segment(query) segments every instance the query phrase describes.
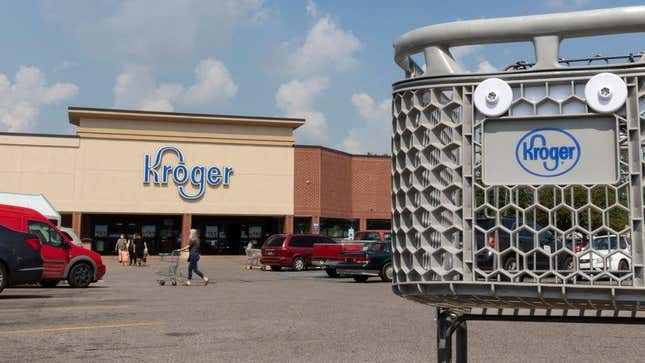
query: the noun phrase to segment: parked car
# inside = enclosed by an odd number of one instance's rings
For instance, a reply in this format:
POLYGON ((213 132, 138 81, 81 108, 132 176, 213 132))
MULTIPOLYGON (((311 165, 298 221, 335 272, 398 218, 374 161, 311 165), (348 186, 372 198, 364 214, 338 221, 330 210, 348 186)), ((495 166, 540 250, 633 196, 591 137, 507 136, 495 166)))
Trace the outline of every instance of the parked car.
POLYGON ((392 281, 393 276, 392 255, 391 243, 387 242, 374 242, 365 244, 360 252, 344 253, 345 261, 336 265, 336 270, 339 274, 351 276, 357 282, 366 282, 371 277, 380 277, 382 281, 388 282, 392 281))
POLYGON ((43 272, 43 260, 41 256, 41 247, 39 239, 36 236, 25 233, 14 231, 6 227, 0 226, 0 293, 6 287, 19 284, 34 283, 41 281, 43 272))
MULTIPOLYGON (((491 248, 480 251, 476 255, 476 263, 478 268, 484 270, 491 270, 496 268, 496 257, 493 249, 501 252, 501 269, 509 271, 516 271, 523 268, 523 257, 513 252, 505 253, 502 252, 511 247, 511 234, 500 229, 494 229, 486 234, 479 231, 475 232, 477 251, 485 247, 491 248)), ((563 249, 563 243, 548 230, 538 233, 537 246, 534 241, 534 233, 526 229, 519 229, 516 233, 516 248, 523 253, 528 253, 536 247, 539 247, 548 252, 563 249)), ((549 270, 551 257, 542 253, 536 253, 528 255, 526 261, 528 270, 549 270)), ((563 258, 557 259, 557 269, 569 271, 574 269, 574 256, 563 254, 563 258)), ((500 221, 505 228, 512 230, 518 227, 518 221, 513 217, 501 217, 500 221)), ((491 218, 477 219, 477 225, 484 230, 489 230, 493 228, 496 222, 491 218)), ((574 252, 582 251, 582 241, 576 240, 575 244, 571 241, 565 242, 565 247, 574 252)), ((544 227, 536 224, 533 229, 540 230, 544 227)))
POLYGON ((261 264, 270 266, 272 270, 278 271, 283 267, 290 267, 297 271, 302 271, 311 266, 313 247, 315 243, 336 243, 331 239, 323 236, 310 234, 277 234, 270 237, 266 240, 261 249, 261 264))
POLYGON ((83 247, 83 243, 81 239, 77 236, 73 229, 68 227, 60 227, 59 229, 64 236, 70 241, 76 245, 76 246, 83 247))
POLYGON ((603 270, 605 265, 602 258, 606 259, 606 270, 617 271, 628 271, 630 268, 629 257, 631 254, 629 246, 623 237, 618 240, 616 236, 596 236, 588 246, 580 253, 579 266, 580 270, 603 270), (617 253, 610 256, 609 254, 621 250, 625 253, 617 253), (592 248, 597 254, 592 254, 592 248))
POLYGON ((312 255, 312 265, 324 268, 328 276, 336 278, 340 276, 337 272, 335 266, 340 262, 344 261, 343 254, 360 251, 365 243, 378 241, 385 242, 391 242, 391 238, 392 234, 390 230, 367 230, 356 232, 352 240, 345 239, 338 241, 334 244, 327 243, 315 244, 312 255))
POLYGON ((65 237, 59 229, 40 213, 32 209, 6 205, 0 205, 0 225, 13 230, 34 235, 40 240, 41 250, 41 256, 43 260, 43 271, 41 285, 48 287, 54 286, 64 279, 73 287, 86 287, 102 278, 106 271, 100 255, 87 249, 77 246, 65 237))
POLYGON ((336 278, 340 276, 336 270, 336 266, 339 262, 344 261, 343 254, 353 252, 360 252, 366 241, 350 241, 336 242, 330 239, 331 243, 327 242, 323 243, 315 243, 313 248, 312 257, 312 265, 319 267, 324 268, 328 276, 336 278))

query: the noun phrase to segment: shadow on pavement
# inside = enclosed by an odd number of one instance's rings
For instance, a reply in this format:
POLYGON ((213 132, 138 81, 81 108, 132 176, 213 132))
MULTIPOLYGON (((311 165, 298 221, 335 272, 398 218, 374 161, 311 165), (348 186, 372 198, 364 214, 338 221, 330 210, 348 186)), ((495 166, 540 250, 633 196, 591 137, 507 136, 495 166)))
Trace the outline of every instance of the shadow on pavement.
POLYGON ((0 300, 21 299, 42 299, 49 298, 52 296, 48 295, 14 295, 3 293, 4 294, 0 294, 0 300))

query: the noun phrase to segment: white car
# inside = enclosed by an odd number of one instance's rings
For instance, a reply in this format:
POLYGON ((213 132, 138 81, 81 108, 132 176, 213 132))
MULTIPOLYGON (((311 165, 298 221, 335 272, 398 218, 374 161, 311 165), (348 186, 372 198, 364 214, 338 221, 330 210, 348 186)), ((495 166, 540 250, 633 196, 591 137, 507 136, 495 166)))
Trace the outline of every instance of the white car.
POLYGON ((60 227, 59 230, 70 240, 76 245, 83 248, 83 244, 81 240, 75 233, 72 228, 66 227, 60 227))
POLYGON ((631 251, 629 246, 623 237, 620 237, 620 243, 617 244, 617 236, 598 236, 593 238, 592 243, 588 245, 580 254, 579 265, 580 270, 595 270, 618 271, 628 271, 630 268, 631 251), (606 259, 606 269, 605 267, 603 259, 606 259), (593 250, 595 253, 592 252, 591 245, 593 245, 593 250))

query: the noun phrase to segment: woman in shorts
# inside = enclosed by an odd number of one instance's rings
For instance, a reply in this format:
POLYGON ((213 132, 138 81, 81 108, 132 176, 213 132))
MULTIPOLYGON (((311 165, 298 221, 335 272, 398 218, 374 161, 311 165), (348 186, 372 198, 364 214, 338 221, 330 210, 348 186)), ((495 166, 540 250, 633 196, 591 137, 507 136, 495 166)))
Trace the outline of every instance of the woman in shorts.
POLYGON ((123 234, 122 233, 119 239, 118 239, 116 243, 115 250, 118 254, 119 262, 123 265, 121 266, 125 266, 128 261, 129 257, 128 248, 128 242, 123 234))

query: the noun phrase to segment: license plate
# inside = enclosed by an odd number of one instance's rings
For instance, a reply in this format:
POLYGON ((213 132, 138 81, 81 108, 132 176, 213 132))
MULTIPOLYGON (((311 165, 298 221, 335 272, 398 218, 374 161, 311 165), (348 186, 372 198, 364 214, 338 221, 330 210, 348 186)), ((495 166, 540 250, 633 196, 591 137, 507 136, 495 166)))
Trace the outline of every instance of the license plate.
POLYGON ((483 140, 483 183, 490 185, 519 184, 612 184, 617 182, 619 174, 617 158, 617 124, 615 118, 601 117, 561 117, 552 119, 487 120, 484 125, 483 140))

